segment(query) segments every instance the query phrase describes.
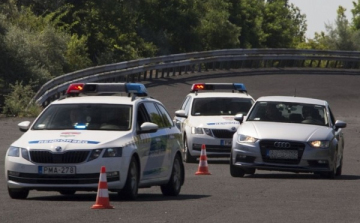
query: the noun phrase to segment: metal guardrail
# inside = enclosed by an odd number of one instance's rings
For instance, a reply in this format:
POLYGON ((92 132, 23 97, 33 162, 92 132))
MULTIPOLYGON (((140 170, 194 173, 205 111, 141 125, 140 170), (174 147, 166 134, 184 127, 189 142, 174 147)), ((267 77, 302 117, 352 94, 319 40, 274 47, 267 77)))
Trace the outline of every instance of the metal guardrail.
POLYGON ((349 69, 359 71, 360 75, 360 51, 335 51, 313 50, 279 49, 225 49, 220 50, 170 55, 129 61, 93 67, 62 75, 51 80, 44 84, 36 94, 30 103, 34 102, 45 107, 52 101, 62 96, 70 83, 81 82, 85 83, 92 82, 131 82, 149 80, 156 78, 161 78, 190 73, 205 72, 224 69, 265 68, 304 68, 349 69))

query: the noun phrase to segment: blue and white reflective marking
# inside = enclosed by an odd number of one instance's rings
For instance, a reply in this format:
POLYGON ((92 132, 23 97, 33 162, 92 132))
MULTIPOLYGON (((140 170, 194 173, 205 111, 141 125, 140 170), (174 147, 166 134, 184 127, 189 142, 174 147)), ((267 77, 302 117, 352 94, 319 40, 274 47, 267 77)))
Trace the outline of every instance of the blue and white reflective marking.
POLYGON ((206 123, 206 125, 225 125, 234 124, 238 125, 240 123, 238 122, 234 122, 236 121, 232 122, 222 122, 210 123, 206 123))
POLYGON ((64 143, 68 143, 85 144, 98 144, 101 142, 97 141, 84 140, 68 139, 52 139, 48 140, 38 140, 30 141, 27 143, 32 144, 39 144, 56 143, 62 142, 64 143))

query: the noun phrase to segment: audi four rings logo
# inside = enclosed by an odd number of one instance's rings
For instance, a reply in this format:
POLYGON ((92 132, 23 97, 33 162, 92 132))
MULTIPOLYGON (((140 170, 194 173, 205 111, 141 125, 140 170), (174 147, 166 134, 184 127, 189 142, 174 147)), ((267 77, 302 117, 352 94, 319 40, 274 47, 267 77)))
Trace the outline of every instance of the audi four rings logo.
POLYGON ((274 145, 275 147, 280 148, 290 148, 291 146, 292 145, 288 142, 275 142, 274 145))

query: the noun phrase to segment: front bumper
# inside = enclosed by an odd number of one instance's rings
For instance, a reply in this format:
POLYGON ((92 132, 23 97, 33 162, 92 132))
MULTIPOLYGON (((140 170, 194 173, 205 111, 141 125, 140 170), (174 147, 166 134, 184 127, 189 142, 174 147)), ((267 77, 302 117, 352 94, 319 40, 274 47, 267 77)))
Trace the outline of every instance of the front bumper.
POLYGON ((331 148, 321 149, 317 149, 310 147, 307 143, 299 142, 291 142, 291 147, 286 149, 280 149, 269 146, 269 143, 259 141, 253 144, 241 143, 236 143, 236 146, 232 150, 232 164, 239 167, 248 168, 253 168, 261 170, 287 171, 290 172, 327 172, 333 169, 334 152, 331 148), (297 154, 297 157, 271 157, 269 150, 280 150, 297 154))

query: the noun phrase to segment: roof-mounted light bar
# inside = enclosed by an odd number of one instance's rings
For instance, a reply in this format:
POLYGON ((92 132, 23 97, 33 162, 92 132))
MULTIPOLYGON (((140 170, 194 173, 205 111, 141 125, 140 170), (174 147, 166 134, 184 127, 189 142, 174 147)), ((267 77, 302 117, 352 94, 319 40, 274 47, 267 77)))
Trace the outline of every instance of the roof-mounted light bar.
POLYGON ((194 83, 191 88, 191 92, 203 91, 208 90, 208 91, 223 90, 235 90, 241 92, 247 92, 247 91, 244 84, 242 83, 194 83))
POLYGON ((67 95, 72 95, 81 93, 84 94, 101 95, 108 94, 106 95, 113 94, 124 93, 133 94, 137 96, 147 96, 147 90, 143 84, 137 83, 85 83, 87 84, 81 83, 72 83, 74 84, 70 84, 66 92, 67 95))

